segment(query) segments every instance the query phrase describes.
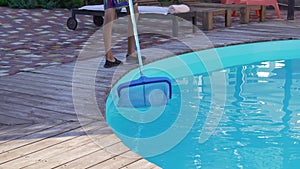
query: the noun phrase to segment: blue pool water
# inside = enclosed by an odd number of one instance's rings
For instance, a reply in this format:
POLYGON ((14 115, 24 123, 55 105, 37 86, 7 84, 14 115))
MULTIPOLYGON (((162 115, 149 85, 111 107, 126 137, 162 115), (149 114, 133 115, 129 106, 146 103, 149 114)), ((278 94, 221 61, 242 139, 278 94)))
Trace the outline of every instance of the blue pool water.
MULTIPOLYGON (((165 169, 192 169, 197 168, 220 169, 229 168, 272 169, 281 168, 288 169, 300 167, 300 40, 264 42, 211 49, 182 55, 166 59, 145 66, 145 74, 152 76, 169 76, 172 80, 173 96, 166 106, 140 109, 117 107, 116 88, 113 88, 107 102, 107 121, 117 135, 128 147, 148 160, 165 169)), ((136 69, 120 80, 120 83, 127 81, 134 77, 139 76, 136 69)))

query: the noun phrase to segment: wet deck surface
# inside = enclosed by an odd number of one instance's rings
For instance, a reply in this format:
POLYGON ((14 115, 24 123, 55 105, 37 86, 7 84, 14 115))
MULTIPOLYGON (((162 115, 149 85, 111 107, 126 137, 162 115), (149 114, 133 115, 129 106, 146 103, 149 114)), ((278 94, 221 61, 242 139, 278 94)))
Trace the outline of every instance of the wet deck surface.
MULTIPOLYGON (((138 65, 134 63, 126 63, 118 68, 108 69, 103 68, 104 56, 102 38, 102 30, 93 26, 87 17, 81 17, 81 26, 75 31, 70 31, 65 28, 65 22, 69 15, 69 11, 59 10, 52 12, 41 10, 24 10, 29 15, 18 15, 19 22, 30 22, 25 19, 37 19, 46 13, 49 19, 47 24, 43 23, 34 31, 29 27, 16 26, 16 22, 2 17, 0 30, 4 39, 0 40, 1 44, 0 111, 0 168, 133 168, 159 168, 129 150, 122 143, 113 133, 105 121, 105 101, 112 84, 126 72, 138 65), (23 37, 26 33, 33 34, 28 37, 23 37), (50 35, 54 40, 48 44, 50 35), (52 18, 56 22, 49 22, 52 18)), ((250 24, 240 25, 237 19, 230 28, 224 28, 222 24, 216 24, 216 29, 203 33, 199 31, 195 34, 191 34, 191 28, 188 22, 183 22, 178 39, 171 36, 169 21, 163 21, 158 30, 154 30, 151 24, 156 23, 155 19, 151 20, 141 20, 139 30, 141 34, 141 41, 143 53, 146 57, 146 63, 180 53, 207 48, 252 42, 285 39, 300 39, 300 20, 290 21, 276 19, 275 15, 268 14, 266 22, 260 23, 254 17, 250 24)), ((114 49, 117 58, 124 59, 126 48, 126 41, 121 36, 126 37, 126 33, 115 26, 114 49)), ((15 16, 18 11, 5 8, 0 8, 6 16, 15 16)), ((126 26, 126 18, 117 20, 116 25, 126 26)), ((287 17, 284 10, 282 16, 287 17)), ((299 12, 295 11, 299 19, 299 12)))

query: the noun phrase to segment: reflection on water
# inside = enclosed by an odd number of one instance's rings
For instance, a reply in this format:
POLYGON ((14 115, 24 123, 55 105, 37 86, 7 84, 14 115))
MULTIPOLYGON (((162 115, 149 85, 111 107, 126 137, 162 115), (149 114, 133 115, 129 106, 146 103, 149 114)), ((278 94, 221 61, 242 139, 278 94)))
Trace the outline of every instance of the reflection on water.
MULTIPOLYGON (((300 66, 300 59, 296 60, 285 60, 259 63, 234 67, 219 71, 209 73, 209 75, 199 75, 194 78, 198 81, 198 93, 200 100, 198 117, 193 129, 189 134, 181 143, 171 150, 165 153, 155 157, 147 158, 151 161, 165 168, 206 168, 211 169, 236 168, 267 169, 284 168, 288 169, 293 168, 298 168, 300 165, 300 66), (211 88, 210 79, 220 72, 224 73, 227 77, 226 92, 226 104, 224 107, 224 113, 220 122, 210 138, 205 143, 199 143, 200 135, 207 117, 211 111, 212 104, 211 97, 217 93, 211 93, 211 88)), ((184 81, 184 79, 178 79, 178 81, 184 81)))

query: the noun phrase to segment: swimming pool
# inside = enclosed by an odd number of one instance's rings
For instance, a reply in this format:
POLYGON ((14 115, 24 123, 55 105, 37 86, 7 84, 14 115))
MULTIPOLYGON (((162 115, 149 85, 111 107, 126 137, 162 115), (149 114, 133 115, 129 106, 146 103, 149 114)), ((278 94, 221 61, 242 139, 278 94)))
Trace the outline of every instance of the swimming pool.
MULTIPOLYGON (((107 102, 107 119, 108 123, 120 139, 131 149, 162 168, 171 169, 204 168, 271 168, 297 168, 300 164, 300 40, 263 42, 224 47, 185 54, 155 62, 145 66, 145 74, 152 76, 167 76, 172 78, 173 97, 166 106, 143 109, 121 108, 117 106, 116 89, 113 88, 107 102)), ((120 84, 136 76, 138 71, 134 70, 121 79, 120 84)))

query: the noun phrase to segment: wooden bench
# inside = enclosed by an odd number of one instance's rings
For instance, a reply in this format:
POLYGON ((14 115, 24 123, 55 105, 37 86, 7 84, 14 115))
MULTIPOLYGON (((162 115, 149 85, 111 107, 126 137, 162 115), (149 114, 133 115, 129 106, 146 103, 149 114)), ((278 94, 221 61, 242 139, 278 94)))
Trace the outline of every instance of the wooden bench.
POLYGON ((230 27, 232 24, 232 20, 231 16, 232 12, 230 8, 206 8, 194 6, 191 6, 191 11, 195 11, 197 14, 197 19, 202 19, 202 26, 204 30, 212 30, 213 28, 213 17, 219 15, 221 15, 225 17, 225 27, 230 27))
POLYGON ((265 21, 266 15, 266 6, 258 5, 250 5, 232 4, 228 4, 210 3, 190 2, 188 2, 183 0, 183 3, 185 3, 190 6, 195 7, 214 8, 231 9, 231 11, 239 11, 240 13, 240 23, 245 24, 249 23, 250 21, 250 11, 253 10, 259 10, 260 12, 260 16, 259 20, 262 22, 263 21, 265 21))

